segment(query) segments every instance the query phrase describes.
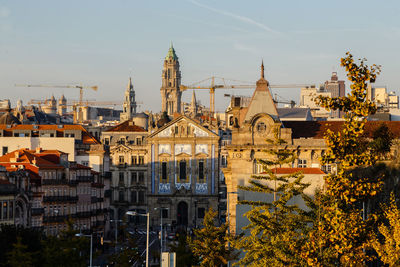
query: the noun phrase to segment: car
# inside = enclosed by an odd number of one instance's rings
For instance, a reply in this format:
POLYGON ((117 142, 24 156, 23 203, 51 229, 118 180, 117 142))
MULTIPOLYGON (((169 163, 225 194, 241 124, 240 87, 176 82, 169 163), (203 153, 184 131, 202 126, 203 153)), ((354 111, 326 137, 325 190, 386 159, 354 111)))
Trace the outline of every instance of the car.
POLYGON ((169 240, 175 240, 176 236, 176 234, 174 233, 168 233, 167 238, 169 240))

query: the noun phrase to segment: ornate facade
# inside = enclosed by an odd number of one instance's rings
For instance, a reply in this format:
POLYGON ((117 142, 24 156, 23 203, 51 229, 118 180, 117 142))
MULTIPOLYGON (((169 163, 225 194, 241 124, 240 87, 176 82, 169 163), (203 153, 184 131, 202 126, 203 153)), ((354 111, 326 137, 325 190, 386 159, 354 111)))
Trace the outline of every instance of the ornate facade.
POLYGON ((135 93, 132 82, 131 78, 129 78, 129 81, 125 92, 124 99, 123 107, 123 111, 120 115, 120 118, 121 122, 128 120, 130 120, 132 117, 136 112, 136 108, 137 106, 135 98, 135 93))

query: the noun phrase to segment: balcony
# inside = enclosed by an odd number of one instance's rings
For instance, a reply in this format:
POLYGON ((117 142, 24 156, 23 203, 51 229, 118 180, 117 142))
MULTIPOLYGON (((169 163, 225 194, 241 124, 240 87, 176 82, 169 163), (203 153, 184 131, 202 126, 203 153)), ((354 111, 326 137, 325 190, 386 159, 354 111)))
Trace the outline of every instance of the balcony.
POLYGON ((56 223, 63 222, 68 219, 69 216, 67 215, 58 215, 56 216, 44 216, 43 219, 43 223, 56 223))
POLYGON ((42 185, 68 185, 69 183, 69 181, 65 179, 43 179, 42 181, 42 185))
POLYGON ((40 215, 44 214, 44 208, 31 208, 31 215, 34 216, 40 215))
POLYGON ((93 176, 76 176, 77 181, 80 182, 92 182, 93 178, 93 176))
POLYGON ((112 177, 112 172, 108 171, 104 173, 104 178, 107 179, 111 179, 112 177))
POLYGON ((91 217, 91 212, 89 211, 85 211, 87 212, 77 212, 76 215, 77 218, 86 218, 91 217))
POLYGON ((43 198, 43 202, 57 202, 72 203, 76 203, 78 201, 78 197, 76 196, 44 196, 43 198))

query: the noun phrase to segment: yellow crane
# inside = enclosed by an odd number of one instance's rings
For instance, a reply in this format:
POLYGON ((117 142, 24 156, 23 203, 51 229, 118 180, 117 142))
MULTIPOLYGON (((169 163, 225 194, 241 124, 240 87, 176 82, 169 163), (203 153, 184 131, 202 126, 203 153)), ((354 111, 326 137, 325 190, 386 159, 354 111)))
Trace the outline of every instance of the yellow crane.
POLYGON ((58 85, 40 84, 35 85, 29 84, 17 84, 14 86, 21 87, 38 87, 57 88, 76 88, 80 90, 80 92, 79 105, 82 106, 83 104, 83 89, 91 89, 95 91, 99 90, 98 89, 98 86, 91 86, 73 85, 58 85))
MULTIPOLYGON (((219 78, 214 76, 209 78, 208 78, 188 86, 184 85, 180 86, 181 91, 184 91, 190 89, 204 89, 209 90, 210 96, 210 116, 214 115, 215 109, 215 90, 218 89, 248 89, 255 88, 256 84, 231 85, 227 85, 225 84, 225 80, 224 78, 220 78, 218 79, 222 79, 224 84, 215 84, 215 78, 219 78), (196 86, 196 84, 199 84, 209 80, 211 80, 211 85, 209 86, 196 86)), ((270 88, 301 88, 309 86, 310 88, 311 84, 277 84, 275 85, 269 85, 270 88)))

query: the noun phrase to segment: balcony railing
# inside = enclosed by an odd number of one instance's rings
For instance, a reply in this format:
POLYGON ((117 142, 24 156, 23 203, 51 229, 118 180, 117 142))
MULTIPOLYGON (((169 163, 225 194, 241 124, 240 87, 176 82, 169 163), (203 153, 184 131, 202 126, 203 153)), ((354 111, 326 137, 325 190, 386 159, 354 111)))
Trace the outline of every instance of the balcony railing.
POLYGON ((44 214, 44 208, 32 208, 31 211, 31 215, 33 216, 37 215, 41 215, 44 214))
POLYGON ((78 196, 44 196, 43 198, 43 202, 61 202, 76 203, 78 200, 78 196))
POLYGON ((80 182, 92 182, 93 178, 93 176, 76 176, 77 181, 80 182))
POLYGON ((43 223, 48 223, 59 222, 63 222, 68 219, 69 215, 57 215, 55 216, 44 216, 43 219, 43 223))
POLYGON ((77 218, 84 218, 91 217, 91 212, 89 211, 85 211, 87 212, 77 212, 76 214, 77 218))

